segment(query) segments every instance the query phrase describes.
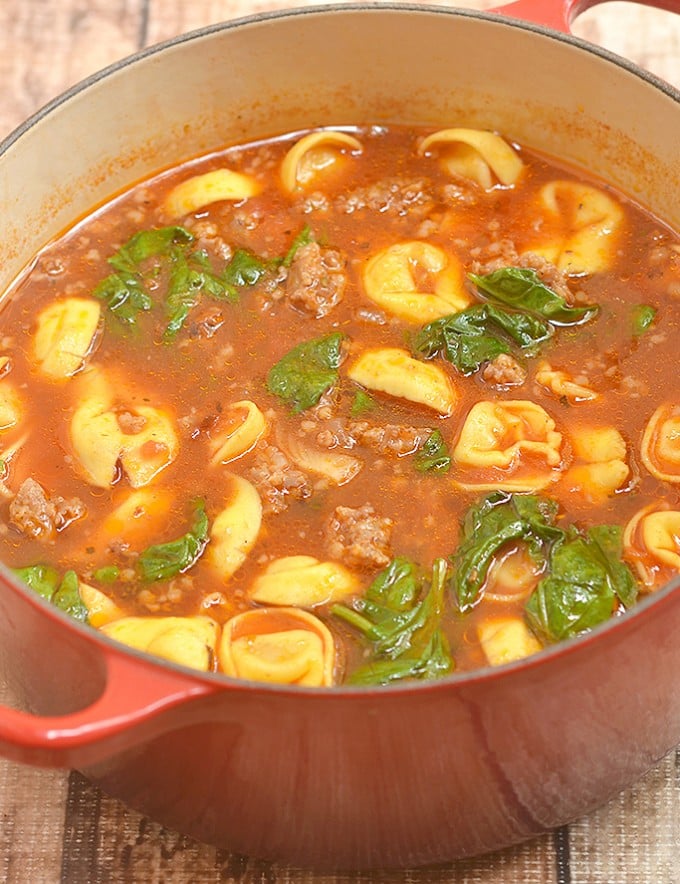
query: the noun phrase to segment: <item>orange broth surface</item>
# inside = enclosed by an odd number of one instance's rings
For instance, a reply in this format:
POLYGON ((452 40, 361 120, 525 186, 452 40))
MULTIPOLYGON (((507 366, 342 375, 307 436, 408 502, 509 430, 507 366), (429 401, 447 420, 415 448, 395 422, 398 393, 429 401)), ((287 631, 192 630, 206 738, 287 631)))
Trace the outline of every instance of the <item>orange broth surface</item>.
MULTIPOLYGON (((62 574, 69 570, 114 602, 121 617, 207 616, 218 624, 218 634, 238 613, 264 608, 275 624, 277 605, 254 602, 249 593, 258 576, 276 559, 301 555, 338 563, 351 574, 353 591, 342 599, 301 606, 329 628, 333 641, 331 683, 342 684, 377 655, 375 643, 333 612, 333 603, 351 607, 391 559, 405 557, 427 575, 441 557, 453 574, 464 514, 497 487, 504 488, 505 468, 468 468, 453 456, 469 412, 479 402, 531 401, 546 411, 561 439, 548 482, 519 492, 558 502, 556 524, 584 531, 597 524, 624 527, 643 509, 673 513, 680 508, 680 469, 670 456, 654 475, 640 456, 646 427, 657 408, 680 406, 674 360, 678 337, 676 299, 680 294, 680 240, 657 219, 605 184, 523 146, 511 145, 524 167, 516 183, 482 186, 447 168, 445 146, 419 153, 418 144, 427 133, 398 126, 349 129, 362 150, 329 144, 330 159, 290 194, 281 184, 280 169, 287 153, 304 132, 212 154, 138 184, 76 225, 44 250, 3 302, 1 354, 8 357, 0 384, 11 384, 21 403, 18 420, 2 431, 4 476, 0 557, 13 569, 46 564, 62 574), (583 184, 612 200, 621 212, 614 227, 597 234, 607 253, 606 268, 560 274, 569 302, 600 307, 586 322, 554 327, 552 337, 533 350, 510 345, 510 355, 521 373, 510 382, 486 372, 488 361, 466 377, 440 354, 427 358, 411 348, 423 324, 393 315, 366 295, 366 263, 395 244, 426 241, 461 268, 469 307, 487 301, 467 275, 487 272, 491 261, 511 266, 538 245, 553 244, 553 270, 579 213, 563 203, 552 216, 541 202, 542 188, 554 181, 583 184), (151 258, 144 286, 154 305, 126 329, 93 292, 113 270, 107 260, 137 232, 179 224, 196 237, 191 248, 205 250, 212 272, 220 275, 239 248, 269 264, 257 283, 240 287, 232 302, 201 293, 173 339, 163 339, 168 317, 161 301, 169 271, 151 258), (144 421, 139 407, 152 406, 167 415, 177 437, 177 453, 144 486, 151 502, 113 531, 106 519, 133 491, 121 462, 105 488, 88 480, 73 440, 73 418, 92 372, 99 373, 111 395, 108 407, 131 437, 144 421), (191 529, 195 500, 202 499, 210 527, 234 496, 234 474, 248 481, 263 502, 261 524, 239 567, 227 577, 211 556, 212 536, 191 565, 169 579, 147 581, 135 570, 140 551, 181 537, 191 529), (392 393, 358 384, 348 376, 349 367, 365 352, 397 347, 413 358, 442 369, 455 393, 455 407, 447 415, 392 393), (98 329, 78 370, 60 380, 45 375, 35 357, 36 317, 53 302, 70 298, 94 299, 102 305, 98 329), (337 377, 316 404, 297 412, 268 388, 268 373, 295 345, 338 332, 344 337, 337 377), (324 273, 339 274, 342 296, 321 316, 290 294, 295 256, 286 268, 280 262, 303 229, 322 254, 333 253, 324 273), (179 183, 220 167, 239 172, 258 183, 259 192, 249 198, 211 202, 179 217, 169 217, 163 201, 179 183), (575 453, 573 438, 601 427, 616 429, 625 443, 622 476, 616 487, 594 487, 572 468, 590 464, 575 453), (385 530, 376 556, 339 552, 330 525, 339 507, 360 512, 366 504, 385 530), (38 531, 11 507, 28 478, 40 484, 47 500, 78 500, 77 516, 38 531), (267 425, 257 442, 227 463, 210 463, 216 441, 243 418, 231 406, 245 400, 255 403, 267 425), (318 453, 353 457, 356 474, 340 484, 300 464, 296 444, 318 453), (438 429, 452 459, 447 472, 417 470, 417 450, 438 429), (535 379, 545 362, 595 394, 586 400, 560 395, 535 379), (272 445, 297 479, 291 490, 268 482, 272 445), (635 325, 641 307, 652 308, 653 318, 643 330, 635 325), (378 432, 388 425, 402 447, 395 451, 378 432)), ((448 581, 440 621, 453 671, 463 671, 525 655, 520 649, 490 660, 480 637, 480 626, 497 618, 519 622, 538 646, 551 642, 525 618, 525 604, 546 571, 546 562, 533 561, 523 541, 501 546, 477 600, 463 612, 448 581)), ((665 558, 639 544, 623 544, 621 554, 640 594, 655 589, 672 576, 673 530, 667 529, 665 558)), ((434 293, 437 275, 410 258, 406 263, 419 293, 434 293)), ((520 450, 510 469, 531 476, 541 458, 520 450)), ((221 669, 218 650, 211 646, 207 668, 221 669)), ((627 607, 614 598, 612 616, 627 607)), ((141 454, 154 455, 152 441, 141 454)))

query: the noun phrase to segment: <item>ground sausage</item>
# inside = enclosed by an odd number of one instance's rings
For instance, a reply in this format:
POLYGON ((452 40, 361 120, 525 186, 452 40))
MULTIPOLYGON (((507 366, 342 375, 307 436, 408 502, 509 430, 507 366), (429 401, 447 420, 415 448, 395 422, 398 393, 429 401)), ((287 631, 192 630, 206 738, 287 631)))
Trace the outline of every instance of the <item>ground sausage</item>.
POLYGON ((335 202, 335 210, 348 214, 367 209, 384 215, 401 216, 408 214, 412 217, 423 217, 431 212, 434 206, 434 201, 430 191, 430 186, 427 180, 408 180, 400 178, 394 178, 381 181, 366 187, 358 188, 337 198, 335 202))
POLYGON ((384 426, 378 426, 372 425, 365 421, 354 421, 349 424, 349 432, 356 440, 358 444, 368 447, 382 455, 390 455, 403 456, 412 454, 420 448, 433 432, 432 428, 388 424, 384 426))
POLYGON ((517 386, 523 384, 526 378, 526 371, 517 362, 513 357, 507 354, 501 354, 486 365, 482 372, 483 379, 488 383, 495 386, 502 387, 517 386))
POLYGON ((249 471, 249 477, 257 489, 262 501, 263 511, 267 514, 283 512, 288 506, 291 499, 303 500, 312 495, 312 487, 306 475, 295 466, 281 449, 263 441, 257 448, 253 465, 249 471))
POLYGON ((285 285, 286 296, 293 307, 319 318, 330 312, 342 299, 346 283, 343 258, 337 250, 323 249, 315 242, 310 242, 297 250, 289 269, 285 285))
POLYGON ((29 537, 46 539, 53 538, 56 533, 85 514, 85 506, 77 497, 67 500, 59 496, 49 498, 40 484, 29 476, 22 484, 16 496, 9 506, 10 523, 29 537))
POLYGON ((369 568, 384 567, 391 559, 391 535, 394 522, 390 519, 378 516, 372 506, 367 503, 357 509, 338 505, 326 524, 325 530, 327 547, 331 557, 340 560, 350 567, 369 568))

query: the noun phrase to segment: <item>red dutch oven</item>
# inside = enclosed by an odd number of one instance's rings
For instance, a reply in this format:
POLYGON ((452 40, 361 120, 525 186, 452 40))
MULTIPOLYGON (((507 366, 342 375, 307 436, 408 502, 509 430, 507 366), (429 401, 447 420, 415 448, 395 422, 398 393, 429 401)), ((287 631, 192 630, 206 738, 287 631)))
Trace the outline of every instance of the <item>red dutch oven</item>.
MULTIPOLYGON (((101 788, 173 829, 236 851, 317 868, 395 867, 445 861, 510 845, 585 814, 634 781, 680 741, 680 587, 677 581, 639 604, 634 611, 601 628, 522 662, 429 682, 379 688, 321 690, 262 685, 186 670, 130 650, 69 619, 16 582, 5 568, 0 576, 0 654, 4 675, 22 709, 0 708, 0 753, 19 762, 79 768, 101 788)), ((60 97, 0 145, 0 288, 6 286, 43 244, 100 201, 152 172, 225 144, 314 125, 391 122, 488 127, 589 170, 622 189, 676 228, 680 227, 680 93, 623 60, 563 33, 577 10, 588 3, 521 0, 497 14, 402 5, 368 4, 307 9, 255 17, 194 32, 117 64, 60 97), (540 19, 540 26, 513 17, 540 19)), ((680 12, 678 0, 663 0, 657 5, 680 12)))

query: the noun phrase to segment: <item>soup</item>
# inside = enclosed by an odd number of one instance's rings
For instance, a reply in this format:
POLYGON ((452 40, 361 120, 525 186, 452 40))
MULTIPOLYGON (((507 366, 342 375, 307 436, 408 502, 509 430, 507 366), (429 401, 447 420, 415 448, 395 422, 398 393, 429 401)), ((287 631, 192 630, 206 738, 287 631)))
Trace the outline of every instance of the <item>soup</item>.
POLYGON ((29 586, 72 616, 133 647, 191 667, 259 681, 301 685, 384 684, 503 664, 598 626, 667 582, 680 569, 680 398, 672 366, 680 278, 680 241, 666 226, 606 184, 493 133, 457 128, 438 131, 365 126, 353 129, 298 132, 212 154, 141 183, 92 213, 44 250, 4 299, 0 389, 3 515, 0 556, 29 586))

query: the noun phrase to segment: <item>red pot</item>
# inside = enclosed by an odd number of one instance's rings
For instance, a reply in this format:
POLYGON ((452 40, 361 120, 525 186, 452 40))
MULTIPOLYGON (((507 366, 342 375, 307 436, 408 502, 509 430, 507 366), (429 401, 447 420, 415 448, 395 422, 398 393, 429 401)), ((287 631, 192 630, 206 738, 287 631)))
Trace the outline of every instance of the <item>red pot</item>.
MULTIPOLYGON (((0 753, 26 763, 78 767, 104 789, 172 828, 232 850, 314 867, 398 866, 437 862, 503 847, 585 814, 637 778, 680 741, 680 587, 677 581, 613 623, 520 663, 425 683, 370 689, 315 690, 258 685, 190 671, 138 654, 67 618, 3 572, 0 581, 0 652, 6 677, 26 712, 0 708, 0 753)), ((103 198, 158 168, 226 143, 316 124, 391 121, 488 127, 584 167, 629 193, 675 227, 680 227, 680 94, 620 59, 552 30, 486 14, 426 7, 369 5, 290 11, 206 29, 123 61, 72 90, 25 124, 0 147, 0 190, 4 234, 0 249, 0 286, 8 283, 42 244, 103 198)), ((566 28, 575 1, 546 10, 535 0, 522 0, 506 11, 540 16, 554 28, 566 28)), ((680 12, 680 3, 666 0, 658 4, 680 12)))

